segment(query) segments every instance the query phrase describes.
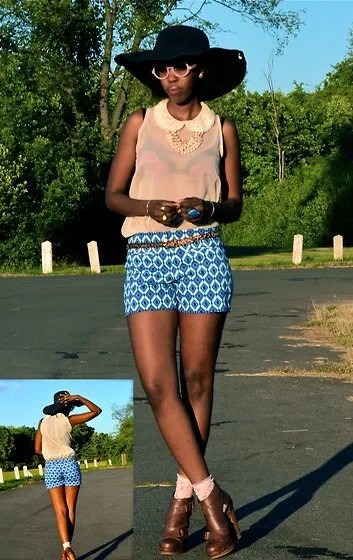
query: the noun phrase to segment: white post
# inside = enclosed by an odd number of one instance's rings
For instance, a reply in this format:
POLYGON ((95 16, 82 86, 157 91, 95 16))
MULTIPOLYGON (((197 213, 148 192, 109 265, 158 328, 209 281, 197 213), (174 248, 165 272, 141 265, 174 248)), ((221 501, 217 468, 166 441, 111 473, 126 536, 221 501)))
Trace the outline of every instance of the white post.
POLYGON ((127 462, 126 458, 126 454, 124 453, 122 454, 121 455, 121 461, 122 465, 126 464, 127 462))
POLYGON ((109 466, 112 466, 112 461, 110 458, 108 461, 109 466))
POLYGON ((28 470, 27 466, 24 465, 23 468, 23 473, 25 478, 28 478, 33 477, 32 473, 28 470))
POLYGON ((335 260, 342 260, 343 258, 343 239, 342 235, 336 235, 333 239, 334 261, 335 260))
POLYGON ((14 467, 14 471, 15 477, 16 480, 20 480, 20 476, 19 469, 16 465, 16 467, 14 467))
POLYGON ((88 468, 88 462, 85 458, 84 463, 87 470, 88 468))
POLYGON ((42 262, 42 270, 43 274, 53 273, 52 254, 52 245, 50 241, 46 241, 41 244, 42 262))
POLYGON ((98 460, 94 459, 94 467, 98 468, 97 467, 97 461, 98 460))
POLYGON ((303 235, 299 234, 298 234, 294 236, 293 243, 292 263, 296 265, 300 264, 302 261, 303 240, 303 235))
POLYGON ((101 273, 100 261, 99 260, 98 246, 96 241, 92 241, 88 243, 87 242, 91 272, 97 273, 101 273))
POLYGON ((43 466, 40 464, 38 464, 38 469, 40 477, 41 476, 43 476, 43 466))
POLYGON ((1 467, 0 470, 0 483, 4 483, 3 471, 1 467))

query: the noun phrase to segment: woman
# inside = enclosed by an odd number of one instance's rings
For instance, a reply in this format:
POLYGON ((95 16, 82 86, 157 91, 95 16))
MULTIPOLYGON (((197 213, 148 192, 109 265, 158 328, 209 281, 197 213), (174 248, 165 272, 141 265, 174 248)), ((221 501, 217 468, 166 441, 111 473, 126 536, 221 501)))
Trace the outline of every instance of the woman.
POLYGON ((82 480, 79 464, 75 458, 75 453, 70 444, 72 427, 90 420, 97 416, 101 413, 101 409, 92 402, 79 395, 72 395, 67 391, 61 391, 54 394, 54 403, 45 407, 42 412, 48 416, 40 420, 35 440, 35 453, 43 455, 45 461, 45 481, 55 512, 58 531, 63 547, 62 560, 75 560, 75 555, 71 547, 71 541, 73 536, 75 524, 75 512, 78 495, 82 480), (69 416, 74 407, 84 405, 88 406, 89 412, 69 416))
POLYGON ((121 233, 128 238, 124 297, 125 309, 134 356, 139 375, 159 428, 179 467, 175 491, 169 506, 159 546, 160 553, 167 555, 183 552, 196 493, 206 522, 208 538, 207 553, 210 558, 219 558, 233 550, 240 535, 230 496, 217 485, 210 474, 204 458, 210 427, 215 365, 225 319, 232 298, 232 276, 219 235, 219 224, 238 220, 241 211, 242 199, 238 135, 234 126, 227 118, 224 122, 202 101, 223 95, 240 83, 245 74, 245 58, 240 51, 210 48, 207 36, 199 29, 187 26, 170 26, 159 33, 154 50, 119 55, 116 60, 164 100, 146 111, 138 110, 129 116, 123 129, 108 181, 106 198, 109 209, 126 216, 121 233), (180 337, 180 365, 178 374, 176 341, 178 332, 180 337))

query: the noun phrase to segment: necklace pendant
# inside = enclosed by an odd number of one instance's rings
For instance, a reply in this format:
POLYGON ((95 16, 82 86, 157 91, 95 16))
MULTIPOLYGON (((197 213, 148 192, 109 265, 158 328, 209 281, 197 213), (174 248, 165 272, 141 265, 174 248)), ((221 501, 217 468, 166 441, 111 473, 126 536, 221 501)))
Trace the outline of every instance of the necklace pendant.
POLYGON ((186 140, 182 140, 179 135, 177 131, 167 131, 166 136, 167 140, 173 149, 178 152, 184 154, 188 154, 193 152, 199 148, 203 141, 204 132, 194 132, 191 137, 186 140))

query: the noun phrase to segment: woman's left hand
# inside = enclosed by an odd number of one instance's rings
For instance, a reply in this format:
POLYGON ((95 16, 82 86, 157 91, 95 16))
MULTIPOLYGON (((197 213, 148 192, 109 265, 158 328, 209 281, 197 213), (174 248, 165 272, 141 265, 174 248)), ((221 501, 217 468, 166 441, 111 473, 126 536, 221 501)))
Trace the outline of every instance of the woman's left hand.
POLYGON ((179 212, 184 220, 193 223, 197 223, 202 221, 209 216, 206 209, 206 202, 202 199, 195 197, 190 197, 179 200, 180 208, 179 212), (188 213, 192 210, 196 210, 201 214, 193 219, 188 213))

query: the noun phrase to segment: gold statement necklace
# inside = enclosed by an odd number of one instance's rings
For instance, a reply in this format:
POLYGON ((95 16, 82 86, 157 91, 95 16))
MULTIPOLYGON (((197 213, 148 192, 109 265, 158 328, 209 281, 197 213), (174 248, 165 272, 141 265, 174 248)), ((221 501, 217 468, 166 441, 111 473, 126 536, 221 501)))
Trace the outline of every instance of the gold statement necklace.
POLYGON ((166 138, 172 149, 181 154, 188 154, 193 152, 199 148, 203 141, 204 133, 208 131, 213 125, 215 121, 215 113, 206 105, 201 102, 201 110, 195 118, 190 120, 182 121, 175 119, 169 112, 167 108, 168 99, 164 99, 154 107, 154 113, 155 119, 159 127, 166 131, 166 138), (177 132, 185 127, 193 133, 188 139, 183 140, 177 132))

